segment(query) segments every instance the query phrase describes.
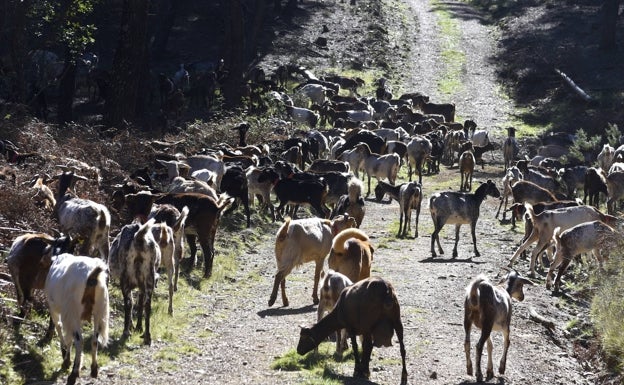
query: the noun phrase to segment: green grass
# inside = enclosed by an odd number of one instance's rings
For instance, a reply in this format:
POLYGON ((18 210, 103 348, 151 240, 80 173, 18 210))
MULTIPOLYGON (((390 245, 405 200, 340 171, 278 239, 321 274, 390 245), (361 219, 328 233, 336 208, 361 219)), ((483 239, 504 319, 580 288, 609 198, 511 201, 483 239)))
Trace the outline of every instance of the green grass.
MULTIPOLYGON (((250 289, 252 283, 244 283, 245 279, 260 280, 259 272, 251 271, 244 277, 238 277, 240 269, 240 258, 244 258, 247 250, 253 250, 263 237, 252 232, 241 232, 239 237, 217 237, 213 276, 209 279, 204 279, 200 268, 189 270, 182 266, 177 292, 173 296, 174 317, 168 315, 168 289, 166 274, 162 273, 152 301, 151 331, 153 346, 157 346, 153 354, 160 362, 159 370, 173 370, 179 361, 200 353, 197 343, 183 338, 194 325, 193 319, 206 316, 206 296, 214 291, 225 292, 230 296, 245 295, 250 289), (241 285, 232 285, 232 281, 240 281, 241 285)), ((48 319, 47 312, 38 313, 34 308, 28 316, 28 322, 22 325, 18 333, 0 328, 0 383, 8 385, 24 384, 33 379, 53 381, 68 374, 59 370, 62 363, 59 340, 56 336, 50 342, 40 341, 47 327, 48 319)), ((109 286, 109 296, 111 300, 111 316, 109 346, 98 350, 98 363, 101 367, 113 364, 120 367, 117 374, 123 379, 136 379, 139 374, 131 368, 140 364, 143 353, 143 340, 138 332, 132 333, 128 339, 122 341, 123 319, 123 309, 122 296, 118 284, 112 282, 109 286)), ((82 331, 85 342, 83 353, 85 365, 90 365, 90 342, 93 328, 86 324, 82 331)), ((193 331, 194 338, 211 338, 215 335, 209 330, 193 331)), ((215 322, 227 318, 227 314, 210 313, 215 322)), ((271 225, 262 225, 262 234, 272 233, 271 225)), ((16 314, 17 310, 14 305, 9 311, 16 314)), ((223 227, 232 225, 224 221, 223 227)), ((88 372, 83 371, 82 376, 88 376, 88 372)), ((203 259, 200 250, 199 260, 203 259)))
POLYGON ((441 56, 443 69, 437 82, 439 91, 444 94, 451 96, 461 91, 463 87, 462 74, 466 59, 465 54, 461 48, 461 43, 462 33, 458 26, 457 22, 453 19, 450 13, 444 9, 442 5, 437 1, 433 0, 432 3, 435 7, 442 44, 441 49, 441 56))
POLYGON ((331 385, 343 383, 341 373, 346 371, 348 374, 352 369, 353 356, 351 348, 344 352, 342 357, 335 356, 335 342, 324 342, 319 345, 318 352, 312 351, 302 356, 297 354, 295 350, 290 350, 280 357, 277 357, 271 365, 271 369, 277 370, 301 372, 303 380, 297 382, 302 384, 318 385, 322 384, 331 385))
POLYGON ((611 253, 610 258, 605 267, 605 272, 595 271, 592 277, 591 281, 599 285, 592 300, 591 309, 591 315, 604 350, 614 363, 615 369, 621 372, 624 370, 624 324, 621 319, 624 319, 624 288, 624 255, 621 242, 615 247, 609 248, 616 251, 611 253))

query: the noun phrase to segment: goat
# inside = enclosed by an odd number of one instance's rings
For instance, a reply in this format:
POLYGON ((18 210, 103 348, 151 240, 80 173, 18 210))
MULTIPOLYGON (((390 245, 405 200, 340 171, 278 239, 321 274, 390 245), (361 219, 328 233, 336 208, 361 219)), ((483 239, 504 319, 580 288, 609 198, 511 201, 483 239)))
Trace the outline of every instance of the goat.
POLYGON ((6 260, 11 277, 15 286, 17 302, 20 309, 19 317, 24 318, 27 312, 26 303, 32 301, 32 289, 43 289, 45 284, 45 280, 49 270, 50 264, 48 263, 52 256, 71 251, 72 245, 71 237, 65 236, 53 237, 47 234, 38 233, 36 234, 26 234, 19 236, 13 241, 6 260))
POLYGON ((297 353, 302 355, 312 350, 328 337, 332 333, 341 329, 346 329, 351 338, 355 361, 354 377, 370 378, 369 363, 373 346, 378 347, 391 345, 391 338, 395 332, 399 341, 402 363, 401 385, 407 385, 407 372, 405 362, 406 353, 403 340, 403 327, 400 317, 400 307, 394 288, 390 282, 378 277, 371 277, 344 288, 336 304, 330 313, 310 328, 301 328, 297 349, 297 353), (362 350, 362 361, 358 352, 356 335, 363 335, 362 350))
POLYGON ((275 249, 277 271, 271 295, 268 303, 268 307, 274 304, 277 297, 278 286, 281 286, 282 302, 284 306, 288 306, 289 302, 285 290, 285 278, 291 272, 293 268, 308 262, 314 261, 316 265, 315 272, 313 294, 313 304, 318 304, 319 300, 317 295, 318 283, 325 258, 331 249, 333 236, 346 228, 357 226, 355 220, 347 215, 343 215, 338 218, 331 220, 312 218, 294 220, 287 218, 276 234, 275 249))
MULTIPOLYGON (((330 269, 326 272, 324 271, 320 274, 323 280, 320 289, 319 294, 320 300, 317 311, 317 322, 333 309, 339 298, 342 291, 353 283, 347 276, 330 269)), ((336 355, 342 356, 342 352, 347 348, 347 336, 345 328, 336 332, 336 355)))
POLYGON ((171 204, 179 210, 183 210, 184 206, 188 207, 189 213, 184 230, 190 250, 191 256, 191 265, 194 266, 196 262, 197 247, 195 241, 198 239, 202 249, 202 253, 204 257, 204 277, 207 278, 211 276, 214 259, 214 243, 220 219, 224 212, 232 205, 234 198, 230 197, 226 194, 220 194, 218 201, 200 194, 190 193, 185 193, 181 194, 167 194, 156 198, 154 203, 158 203, 162 204, 166 203, 171 204))
POLYGON ((403 183, 399 188, 398 199, 400 206, 400 220, 399 231, 397 235, 399 237, 405 237, 411 229, 411 214, 413 209, 416 209, 415 230, 414 238, 418 238, 418 224, 423 194, 422 193, 422 186, 416 182, 403 183))
POLYGON ((603 145, 603 148, 597 157, 598 167, 604 171, 608 171, 614 161, 615 148, 614 148, 607 143, 603 145))
POLYGON ((512 167, 507 170, 502 180, 503 191, 501 199, 495 218, 497 218, 504 203, 503 215, 502 219, 505 220, 509 195, 513 194, 512 193, 512 184, 518 181, 523 177, 521 173, 517 167, 512 167))
POLYGON ((166 190, 167 193, 197 193, 205 195, 217 200, 218 196, 216 190, 207 183, 200 180, 188 180, 182 177, 178 176, 173 179, 169 185, 166 190))
POLYGON ((111 221, 111 217, 108 210, 105 206, 86 199, 80 199, 66 192, 75 179, 85 180, 86 178, 75 174, 71 171, 59 175, 57 196, 56 203, 54 210, 55 215, 58 220, 60 230, 82 244, 80 250, 80 254, 85 255, 91 255, 92 250, 97 250, 103 260, 107 260, 109 252, 109 234, 111 221))
POLYGON ((351 149, 346 150, 339 155, 337 159, 341 161, 347 162, 349 164, 349 168, 354 174, 359 179, 359 170, 363 167, 364 161, 366 157, 366 149, 362 146, 358 145, 351 149))
POLYGON ((132 292, 135 288, 139 290, 139 306, 137 312, 136 330, 143 331, 143 311, 145 311, 145 330, 142 336, 145 345, 151 345, 151 332, 150 328, 151 312, 151 303, 156 277, 156 270, 161 262, 161 250, 151 231, 156 219, 150 219, 144 224, 135 223, 124 226, 112 243, 110 257, 108 261, 112 277, 119 281, 124 303, 124 328, 122 336, 125 338, 129 337, 132 326, 131 318, 133 305, 132 292))
POLYGON ((605 172, 602 168, 597 168, 591 167, 586 169, 584 177, 584 190, 583 203, 587 203, 587 197, 589 196, 588 204, 597 208, 599 208, 600 203, 599 198, 600 193, 602 193, 606 196, 608 196, 608 188, 606 180, 607 176, 605 172))
POLYGON ((285 105, 286 112, 291 119, 295 122, 308 125, 311 128, 315 128, 320 118, 319 114, 314 111, 304 108, 285 105))
MULTIPOLYGON (((558 200, 551 192, 531 182, 523 180, 519 180, 511 185, 511 192, 515 203, 520 203, 522 204, 526 202, 533 204, 540 202, 552 202, 558 200)), ((515 228, 517 216, 515 212, 512 212, 512 228, 515 228)))
POLYGON ((511 127, 508 127, 508 136, 504 142, 503 145, 504 169, 505 171, 511 166, 517 155, 519 151, 519 146, 517 141, 515 138, 515 128, 511 127))
MULTIPOLYGON (((567 188, 567 195, 569 199, 574 199, 577 191, 584 187, 586 174, 588 167, 584 166, 577 166, 573 167, 569 167, 563 168, 558 170, 558 174, 561 179, 564 183, 567 188)), ((547 188, 547 186, 543 186, 547 188)))
POLYGON ((560 228, 555 228, 553 232, 553 242, 555 246, 554 260, 549 269, 546 279, 546 287, 550 290, 552 283, 552 276, 555 269, 559 267, 554 286, 555 291, 559 290, 562 276, 565 272, 572 259, 582 253, 591 252, 595 256, 602 268, 602 263, 601 250, 610 237, 613 237, 616 233, 614 228, 600 221, 592 221, 579 224, 562 232, 560 228))
POLYGON ((246 170, 246 176, 248 187, 249 200, 253 206, 256 195, 264 206, 269 208, 273 222, 275 222, 275 211, 274 207, 271 203, 270 194, 273 188, 273 183, 269 180, 265 180, 261 182, 259 180, 260 175, 262 175, 262 169, 255 167, 251 167, 246 170))
POLYGON ((362 147, 362 153, 365 155, 363 165, 367 175, 368 186, 367 197, 371 191, 370 182, 372 175, 378 179, 386 178, 391 184, 395 184, 400 165, 400 159, 399 155, 393 153, 393 154, 380 155, 372 152, 366 143, 361 143, 356 146, 356 148, 362 147))
POLYGON ((422 171, 425 161, 432 151, 432 144, 428 139, 422 136, 414 136, 407 145, 408 169, 409 181, 412 181, 412 171, 417 169, 419 178, 418 182, 422 185, 422 171))
POLYGON ((390 197, 390 203, 394 198, 398 203, 400 199, 399 197, 400 189, 403 184, 399 185, 391 185, 388 183, 382 181, 378 181, 378 183, 375 189, 375 199, 377 202, 381 202, 387 193, 390 197))
POLYGON ((533 225, 532 232, 516 251, 509 262, 510 267, 514 263, 520 254, 530 245, 537 242, 536 246, 533 250, 530 263, 530 277, 535 276, 535 265, 538 255, 545 250, 552 240, 554 229, 559 226, 562 232, 578 224, 589 221, 600 220, 610 225, 615 224, 616 218, 612 216, 603 214, 596 209, 590 206, 577 206, 545 211, 536 215, 530 203, 525 203, 525 207, 533 225))
POLYGON ((347 162, 335 160, 317 159, 312 162, 312 164, 308 167, 307 171, 324 172, 330 171, 345 172, 350 172, 351 168, 349 163, 347 162))
POLYGON ((331 215, 330 219, 334 218, 338 215, 345 213, 352 217, 356 220, 356 227, 359 228, 362 223, 365 213, 365 203, 362 197, 363 184, 358 178, 353 177, 348 180, 348 194, 342 195, 339 199, 331 215))
POLYGON ((466 151, 461 154, 459 161, 460 181, 460 191, 464 191, 469 192, 472 188, 472 180, 474 171, 475 163, 475 154, 471 151, 466 151))
POLYGON ((470 352, 470 332, 473 325, 481 329, 481 335, 476 345, 476 354, 475 361, 477 382, 483 382, 483 375, 481 369, 481 359, 484 345, 487 343, 488 360, 486 372, 486 382, 494 377, 492 357, 493 346, 490 332, 500 330, 503 334, 504 341, 503 346, 503 352, 499 366, 499 374, 505 374, 507 353, 510 343, 510 326, 512 314, 512 298, 522 302, 524 298, 524 284, 533 285, 531 281, 521 276, 515 271, 511 271, 495 286, 483 275, 479 275, 467 286, 464 304, 464 321, 465 339, 464 346, 466 361, 467 375, 473 375, 473 367, 470 352))
POLYGON ((203 169, 207 169, 216 172, 215 184, 215 188, 219 191, 222 178, 225 173, 225 164, 223 160, 223 155, 221 152, 217 152, 217 154, 213 155, 197 155, 191 156, 186 159, 186 163, 190 166, 189 173, 199 170, 203 169))
POLYGON ((370 277, 371 265, 373 260, 374 248, 370 241, 369 237, 361 230, 354 228, 347 228, 335 235, 332 242, 332 247, 328 259, 328 264, 329 268, 345 275, 353 282, 357 282, 370 277))
POLYGON ((44 177, 37 177, 34 183, 31 188, 36 193, 32 196, 35 203, 42 206, 47 210, 53 210, 56 205, 56 200, 52 191, 45 183, 44 177))
MULTIPOLYGON (((247 229, 251 227, 251 217, 249 205, 249 194, 247 177, 245 172, 240 166, 228 166, 221 182, 221 191, 225 193, 229 196, 236 199, 236 202, 241 202, 245 212, 247 229)), ((226 213, 234 209, 233 205, 232 208, 227 210, 226 213)))
POLYGON ((72 341, 75 349, 75 355, 72 369, 67 381, 67 385, 74 385, 79 375, 83 345, 81 321, 93 321, 94 332, 91 343, 91 377, 97 378, 99 369, 97 361, 98 339, 103 347, 108 344, 109 318, 109 298, 107 284, 107 267, 105 262, 99 259, 83 256, 75 256, 71 254, 64 253, 53 258, 45 283, 45 291, 48 302, 51 318, 61 342, 61 350, 63 357, 63 368, 69 367, 72 341))
POLYGON ((297 180, 289 178, 279 178, 279 175, 273 170, 265 169, 257 180, 261 183, 268 180, 272 181, 274 191, 280 202, 277 212, 280 217, 283 217, 283 210, 286 205, 291 203, 300 204, 308 204, 316 210, 318 215, 324 218, 329 216, 330 210, 326 207, 325 203, 329 189, 327 184, 322 178, 315 180, 297 180))
POLYGON ((455 104, 450 103, 446 103, 440 104, 436 103, 426 102, 421 98, 414 106, 422 111, 423 114, 439 114, 444 116, 444 122, 454 122, 455 116, 455 104))
MULTIPOLYGON (((161 256, 160 263, 155 268, 164 267, 167 273, 168 283, 168 294, 169 298, 168 307, 168 314, 171 315, 173 314, 174 277, 176 276, 176 268, 175 253, 176 245, 174 237, 174 230, 165 223, 159 223, 153 225, 151 229, 154 239, 160 250, 161 256)), ((155 287, 157 284, 158 275, 156 272, 155 287)))
POLYGON ((500 198, 500 192, 492 181, 488 180, 487 182, 482 184, 476 189, 475 193, 451 192, 439 192, 432 195, 429 202, 430 210, 434 226, 434 230, 431 236, 431 251, 432 257, 437 257, 434 246, 436 240, 440 254, 444 254, 439 239, 439 232, 446 223, 455 224, 455 242, 453 252, 453 258, 457 258, 457 248, 461 224, 470 224, 473 244, 475 254, 478 258, 480 255, 476 245, 476 224, 479 217, 481 204, 488 195, 496 198, 500 198))
MULTIPOLYGON (((172 205, 166 204, 161 205, 153 205, 147 219, 155 218, 156 224, 152 229, 154 233, 158 228, 159 224, 165 224, 173 230, 173 266, 168 266, 168 260, 162 246, 161 247, 162 265, 164 265, 168 273, 169 283, 171 284, 171 277, 170 273, 174 272, 173 281, 173 291, 177 291, 181 259, 184 248, 184 236, 186 221, 188 217, 189 209, 185 205, 180 211, 172 205)), ((172 313, 172 304, 170 300, 170 308, 172 313)), ((170 299, 171 297, 171 286, 170 287, 170 299)), ((155 234, 155 239, 159 241, 156 236, 155 234)))
POLYGON ((624 171, 618 171, 609 173, 606 179, 608 193, 607 206, 607 212, 610 214, 614 214, 616 209, 616 205, 617 201, 624 198, 624 171))

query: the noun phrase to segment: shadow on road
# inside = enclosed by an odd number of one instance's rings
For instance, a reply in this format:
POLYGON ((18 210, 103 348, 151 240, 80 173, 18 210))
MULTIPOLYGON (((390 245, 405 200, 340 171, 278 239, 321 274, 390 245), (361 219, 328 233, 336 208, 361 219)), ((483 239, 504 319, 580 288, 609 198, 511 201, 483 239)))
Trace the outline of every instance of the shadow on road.
POLYGON ((311 312, 315 311, 314 305, 308 305, 303 307, 297 308, 284 307, 276 308, 271 308, 259 311, 257 313, 260 317, 273 316, 294 315, 297 314, 302 314, 311 312))

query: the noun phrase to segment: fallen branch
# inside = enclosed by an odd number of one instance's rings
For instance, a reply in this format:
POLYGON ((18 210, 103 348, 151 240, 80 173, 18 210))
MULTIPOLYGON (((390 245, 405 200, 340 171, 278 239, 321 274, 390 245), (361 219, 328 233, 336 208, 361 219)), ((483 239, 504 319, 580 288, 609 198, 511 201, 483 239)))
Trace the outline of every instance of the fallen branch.
POLYGON ((589 95, 582 89, 568 76, 564 73, 558 69, 555 68, 555 72, 561 76, 564 80, 581 98, 587 102, 591 101, 592 99, 590 95, 589 95))
POLYGON ((555 322, 542 316, 538 314, 536 310, 532 307, 529 307, 529 319, 536 322, 541 324, 551 331, 555 329, 555 322))

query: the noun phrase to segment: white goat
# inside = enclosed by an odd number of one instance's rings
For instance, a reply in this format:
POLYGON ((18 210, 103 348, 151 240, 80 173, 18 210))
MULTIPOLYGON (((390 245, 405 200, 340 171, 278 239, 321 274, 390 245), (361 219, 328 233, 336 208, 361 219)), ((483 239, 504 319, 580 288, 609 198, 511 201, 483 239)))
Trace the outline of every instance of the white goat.
POLYGON ((611 146, 608 143, 603 145, 603 148, 597 157, 598 166, 604 171, 607 172, 613 163, 614 159, 615 148, 611 146))
POLYGON ((409 181, 412 181, 412 171, 417 169, 419 178, 418 182, 422 184, 422 172, 423 166, 427 158, 431 155, 432 147, 432 143, 426 138, 422 136, 414 136, 410 142, 407 145, 408 169, 409 181))
POLYGON ((367 195, 369 195, 371 191, 370 182, 372 176, 380 180, 386 178, 390 184, 394 185, 399 171, 401 161, 399 155, 394 153, 383 155, 372 153, 368 145, 364 143, 359 143, 356 147, 362 148, 362 152, 365 156, 363 166, 367 175, 368 188, 367 195))
POLYGON ((191 175, 195 171, 203 169, 207 169, 215 172, 216 176, 214 182, 215 189, 220 192, 220 187, 221 181, 225 173, 225 165, 223 161, 223 155, 220 151, 213 155, 199 155, 191 156, 186 159, 187 164, 190 166, 190 171, 191 175))
POLYGON ((338 159, 337 155, 336 155, 339 149, 341 149, 346 142, 344 138, 340 137, 336 137, 336 138, 332 143, 330 147, 330 154, 329 158, 333 160, 337 160, 338 159))
POLYGON ((111 221, 111 217, 108 210, 105 206, 89 200, 78 198, 66 192, 74 178, 85 180, 87 179, 71 172, 65 172, 59 176, 59 183, 57 199, 57 203, 54 211, 58 220, 60 231, 71 236, 73 240, 82 241, 82 246, 80 249, 80 254, 85 255, 92 255, 92 252, 98 251, 102 259, 107 260, 109 253, 109 234, 111 221))
POLYGON ((349 163, 350 170, 352 171, 357 178, 359 178, 359 170, 363 168, 365 160, 367 156, 367 150, 362 146, 356 146, 353 148, 345 151, 337 157, 337 159, 349 163))
POLYGON ((559 291, 562 276, 573 258, 583 253, 591 252, 597 260, 601 268, 603 260, 601 252, 609 243, 609 238, 613 237, 616 233, 614 228, 600 221, 591 221, 582 223, 562 232, 559 227, 555 228, 553 235, 553 242, 555 246, 554 262, 550 266, 546 279, 546 286, 549 290, 552 285, 552 277, 555 269, 559 267, 555 282, 555 291, 559 291))
MULTIPOLYGON (((319 293, 320 300, 317 311, 317 322, 333 309, 342 291, 354 283, 346 276, 329 268, 328 272, 323 272, 321 276, 323 279, 319 293)), ((346 329, 342 329, 336 332, 336 355, 341 356, 347 345, 347 333, 346 329)))
POLYGON ((151 302, 157 274, 156 270, 161 262, 161 250, 150 229, 154 226, 156 220, 152 218, 144 224, 135 223, 124 226, 111 245, 111 251, 109 261, 109 265, 112 277, 119 280, 124 302, 124 328, 122 336, 125 338, 129 337, 132 326, 131 320, 133 303, 132 289, 139 288, 139 306, 137 312, 137 319, 136 330, 143 331, 142 318, 145 310, 145 331, 143 335, 144 344, 151 345, 150 323, 151 315, 151 302))
POLYGON ((285 278, 291 272, 293 268, 308 262, 314 261, 316 265, 313 292, 313 301, 316 305, 319 301, 318 294, 318 284, 325 259, 331 249, 333 236, 345 228, 356 227, 355 219, 346 215, 343 215, 333 220, 329 220, 318 218, 311 218, 295 220, 287 218, 276 234, 275 249, 277 268, 274 284, 268 305, 272 307, 277 297, 278 286, 281 286, 282 302, 284 306, 288 306, 289 302, 285 290, 285 278))
POLYGON ((483 377, 481 366, 481 359, 484 345, 487 343, 488 360, 486 372, 486 381, 494 377, 492 355, 493 346, 491 336, 491 331, 502 331, 504 340, 503 351, 499 366, 499 374, 505 374, 507 353, 510 343, 510 326, 512 314, 512 298, 522 302, 524 298, 523 284, 534 285, 531 281, 522 277, 516 271, 511 271, 495 286, 483 275, 477 276, 466 288, 464 307, 464 321, 465 339, 464 346, 466 361, 467 375, 473 375, 473 367, 470 352, 470 332, 473 325, 482 330, 481 335, 476 345, 476 378, 478 382, 483 382, 483 377))
POLYGON ((334 92, 320 84, 307 84, 302 87, 296 90, 296 95, 302 95, 309 99, 311 103, 320 106, 324 103, 328 94, 334 92))
POLYGON ((603 214, 593 207, 589 206, 576 206, 552 210, 547 210, 539 214, 535 214, 531 203, 525 203, 526 210, 533 224, 533 228, 531 233, 514 254, 509 263, 510 266, 514 263, 520 254, 533 243, 537 242, 536 246, 533 250, 530 263, 530 277, 535 276, 535 265, 538 255, 545 250, 552 240, 555 228, 559 227, 563 231, 584 222, 600 220, 608 224, 615 224, 616 218, 612 216, 603 214))
POLYGON ((253 206, 256 195, 261 201, 262 205, 270 210, 273 222, 275 221, 275 212, 274 207, 271 203, 271 197, 270 195, 273 188, 273 184, 271 180, 267 180, 259 183, 258 179, 262 173, 262 169, 251 166, 246 171, 246 176, 248 185, 249 200, 253 206))
POLYGON ((107 267, 105 262, 99 259, 83 256, 75 256, 71 254, 60 254, 54 258, 46 279, 45 291, 53 324, 61 341, 61 350, 63 357, 63 367, 68 367, 70 363, 71 346, 73 341, 75 355, 72 370, 67 381, 67 385, 73 385, 79 375, 83 345, 81 320, 93 321, 94 332, 91 343, 91 377, 96 378, 98 374, 97 353, 99 340, 104 347, 108 342, 109 318, 109 299, 107 285, 107 267))
POLYGON ((505 176, 502 179, 503 192, 501 198, 502 198, 499 205, 495 218, 497 218, 504 203, 503 215, 502 219, 505 220, 507 208, 508 200, 509 197, 512 193, 512 184, 518 181, 524 177, 517 167, 512 167, 506 170, 505 176))
POLYGON ((218 200, 218 195, 215 189, 206 183, 200 180, 188 180, 182 177, 178 176, 173 179, 170 184, 167 188, 166 191, 170 193, 186 193, 190 192, 203 194, 208 196, 214 199, 215 201, 218 200))

